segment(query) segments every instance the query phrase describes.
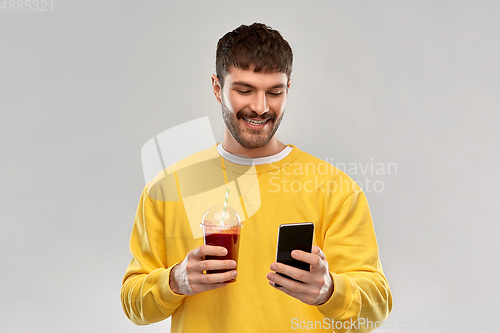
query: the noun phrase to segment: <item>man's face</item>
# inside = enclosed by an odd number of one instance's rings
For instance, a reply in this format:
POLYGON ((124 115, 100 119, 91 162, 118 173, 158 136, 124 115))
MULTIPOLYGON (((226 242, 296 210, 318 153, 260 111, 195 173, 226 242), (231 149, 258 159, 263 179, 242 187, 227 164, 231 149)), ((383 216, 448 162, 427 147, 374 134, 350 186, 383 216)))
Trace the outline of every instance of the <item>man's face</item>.
POLYGON ((222 107, 222 112, 224 121, 230 133, 237 142, 244 147, 249 148, 259 148, 264 146, 271 140, 278 128, 283 116, 289 84, 286 74, 278 72, 270 73, 255 73, 252 68, 245 70, 231 66, 228 73, 225 78, 220 100, 222 107))

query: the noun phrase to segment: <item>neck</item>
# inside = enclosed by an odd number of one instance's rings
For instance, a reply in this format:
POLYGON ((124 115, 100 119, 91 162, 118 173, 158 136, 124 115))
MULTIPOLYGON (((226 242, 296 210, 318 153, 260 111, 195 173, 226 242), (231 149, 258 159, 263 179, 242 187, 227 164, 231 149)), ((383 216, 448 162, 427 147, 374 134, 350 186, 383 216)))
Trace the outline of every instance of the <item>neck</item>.
POLYGON ((235 155, 243 155, 247 156, 251 158, 255 158, 271 156, 277 154, 285 149, 286 145, 277 140, 275 134, 268 143, 264 146, 257 148, 248 148, 243 146, 234 139, 226 127, 222 144, 224 149, 228 152, 235 155))

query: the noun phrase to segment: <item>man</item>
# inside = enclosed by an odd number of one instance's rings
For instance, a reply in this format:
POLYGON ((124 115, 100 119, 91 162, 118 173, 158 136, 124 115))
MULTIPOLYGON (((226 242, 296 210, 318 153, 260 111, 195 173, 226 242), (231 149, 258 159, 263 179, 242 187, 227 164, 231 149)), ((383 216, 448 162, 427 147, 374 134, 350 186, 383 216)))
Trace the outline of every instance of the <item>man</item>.
POLYGON ((278 32, 262 24, 255 23, 249 26, 243 25, 219 39, 216 56, 216 75, 211 76, 214 96, 222 107, 222 114, 226 126, 222 143, 192 156, 165 170, 145 187, 138 207, 130 244, 133 259, 123 279, 121 295, 123 308, 129 319, 137 324, 147 324, 160 321, 172 315, 172 332, 285 332, 306 329, 312 331, 370 331, 380 326, 392 309, 392 296, 378 257, 378 249, 368 204, 362 190, 343 172, 293 146, 281 143, 275 135, 282 119, 291 80, 292 49, 278 32), (208 204, 215 190, 225 188, 225 184, 233 184, 239 195, 230 201, 238 206, 245 217, 238 262, 231 260, 204 260, 204 256, 225 256, 226 248, 205 245, 195 224, 201 222, 199 205, 208 204), (315 223, 314 245, 311 253, 292 251, 292 257, 310 264, 310 272, 275 262, 277 232, 280 224, 306 221, 315 223), (205 270, 230 269, 226 273, 204 274, 205 270), (283 273, 299 281, 289 280, 275 273, 283 273), (223 283, 237 277, 236 283, 223 283))

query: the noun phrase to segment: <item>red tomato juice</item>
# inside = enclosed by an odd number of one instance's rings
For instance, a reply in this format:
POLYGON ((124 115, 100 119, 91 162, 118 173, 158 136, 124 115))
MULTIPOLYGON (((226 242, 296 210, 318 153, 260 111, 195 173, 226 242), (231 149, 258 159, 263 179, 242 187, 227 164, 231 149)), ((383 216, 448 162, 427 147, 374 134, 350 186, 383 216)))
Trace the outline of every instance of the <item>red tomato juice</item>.
MULTIPOLYGON (((205 260, 233 260, 238 261, 239 245, 239 229, 237 230, 228 230, 218 233, 213 233, 205 236, 205 244, 215 246, 221 246, 226 248, 228 252, 226 256, 205 256, 205 260)), ((207 274, 219 273, 223 273, 232 270, 230 269, 221 269, 219 270, 206 270, 207 274)), ((235 282, 237 278, 235 278, 224 282, 235 282)))

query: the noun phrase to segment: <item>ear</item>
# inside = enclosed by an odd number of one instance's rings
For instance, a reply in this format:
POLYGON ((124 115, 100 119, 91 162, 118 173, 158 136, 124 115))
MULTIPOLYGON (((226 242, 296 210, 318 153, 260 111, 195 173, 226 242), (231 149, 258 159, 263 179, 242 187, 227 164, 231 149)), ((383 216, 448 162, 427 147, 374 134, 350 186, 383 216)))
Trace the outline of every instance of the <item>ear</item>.
POLYGON ((291 80, 292 79, 289 79, 287 85, 287 94, 289 89, 290 88, 291 80))
POLYGON ((214 73, 211 77, 212 83, 213 92, 215 97, 219 103, 223 103, 221 101, 221 89, 222 89, 219 81, 216 75, 214 73))

